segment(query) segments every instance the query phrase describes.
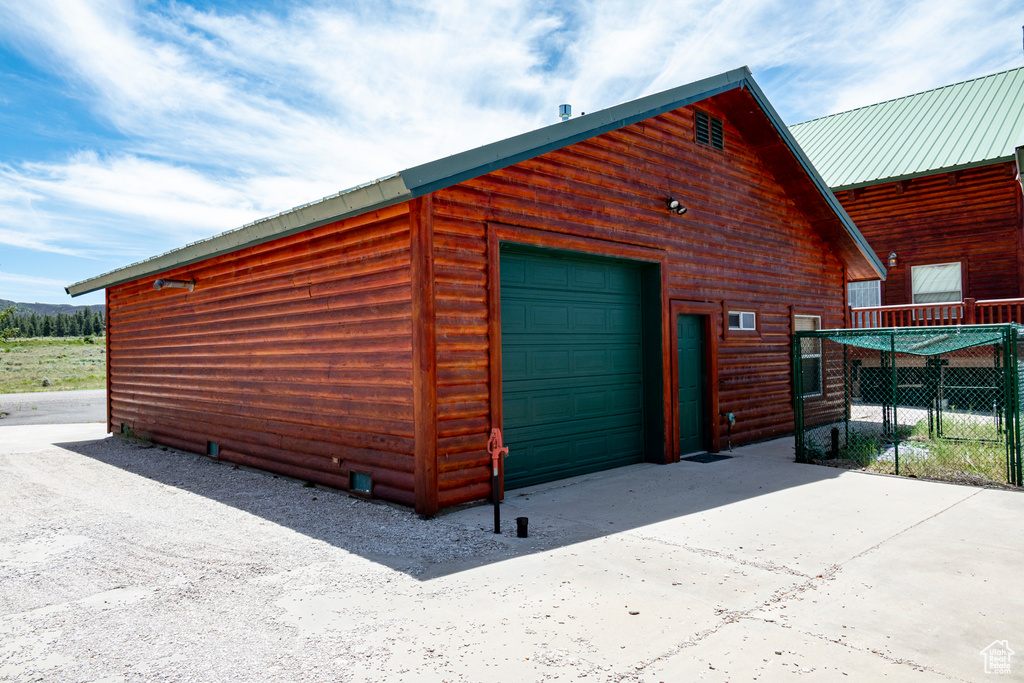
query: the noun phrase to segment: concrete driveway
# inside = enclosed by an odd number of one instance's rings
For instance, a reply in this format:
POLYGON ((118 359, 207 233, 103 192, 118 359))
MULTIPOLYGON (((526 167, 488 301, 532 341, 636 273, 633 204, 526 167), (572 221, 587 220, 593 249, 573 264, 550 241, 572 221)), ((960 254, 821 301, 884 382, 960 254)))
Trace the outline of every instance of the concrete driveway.
POLYGON ((792 464, 790 439, 736 449, 732 459, 707 464, 641 465, 510 493, 503 507, 505 534, 493 535, 490 506, 472 507, 422 521, 409 511, 199 457, 105 437, 102 425, 0 426, 0 669, 0 678, 53 680, 502 681, 569 680, 617 681, 856 680, 986 680, 984 648, 992 668, 1003 645, 1022 654, 1009 657, 1010 680, 1024 675, 1024 592, 1018 588, 1024 560, 1024 498, 1019 492, 972 488, 792 464), (528 516, 531 538, 515 539, 513 517, 528 516))

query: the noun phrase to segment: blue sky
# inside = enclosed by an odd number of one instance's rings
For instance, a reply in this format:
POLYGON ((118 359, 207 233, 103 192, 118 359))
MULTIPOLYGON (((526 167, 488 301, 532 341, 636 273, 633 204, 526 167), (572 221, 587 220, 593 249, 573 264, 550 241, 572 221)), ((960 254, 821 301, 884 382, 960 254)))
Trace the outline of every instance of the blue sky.
POLYGON ((0 298, 31 302, 100 303, 102 291, 70 300, 64 286, 414 165, 554 122, 559 103, 570 102, 576 112, 593 111, 746 64, 788 124, 1023 65, 1024 5, 1017 0, 820 1, 762 0, 687 1, 384 0, 377 2, 134 2, 127 0, 0 0, 0 298))

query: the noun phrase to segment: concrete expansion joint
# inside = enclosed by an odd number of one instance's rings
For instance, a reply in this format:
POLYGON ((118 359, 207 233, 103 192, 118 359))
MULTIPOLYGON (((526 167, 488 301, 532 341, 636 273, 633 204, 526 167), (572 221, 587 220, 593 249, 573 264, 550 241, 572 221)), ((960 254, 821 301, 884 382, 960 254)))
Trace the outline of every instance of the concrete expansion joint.
MULTIPOLYGON (((876 656, 892 664, 908 666, 919 672, 929 672, 951 680, 964 680, 936 670, 932 667, 918 663, 913 660, 900 657, 896 657, 889 653, 876 648, 860 647, 845 641, 841 638, 831 637, 824 634, 797 628, 793 630, 811 638, 813 638, 842 646, 852 651, 876 656)), ((773 624, 774 620, 762 620, 773 624)))
MULTIPOLYGON (((727 626, 745 619, 776 624, 775 620, 756 615, 764 608, 795 597, 828 581, 833 580, 841 569, 840 565, 831 565, 815 578, 787 568, 782 568, 787 573, 796 575, 807 579, 788 588, 779 590, 762 604, 745 610, 731 610, 721 607, 715 608, 715 615, 721 618, 715 625, 696 633, 678 645, 674 646, 658 657, 636 664, 634 669, 638 672, 660 661, 673 657, 686 649, 697 645, 727 626)), ((726 554, 705 551, 718 557, 732 557, 726 554)), ((670 544, 678 547, 696 552, 701 550, 670 544)), ((777 624, 781 628, 792 628, 788 625, 777 624)))
POLYGON ((687 649, 696 646, 728 625, 739 622, 744 619, 762 620, 752 615, 764 607, 760 606, 744 610, 730 610, 720 607, 715 609, 715 614, 720 617, 720 621, 713 626, 698 632, 684 641, 656 657, 634 665, 635 673, 641 672, 648 667, 673 657, 687 649))
POLYGON ((754 568, 772 573, 789 575, 811 580, 810 575, 792 568, 769 561, 759 561, 746 559, 732 554, 715 550, 684 545, 660 538, 647 536, 633 533, 637 537, 646 541, 652 541, 664 546, 668 546, 705 557, 727 560, 742 566, 754 568))
MULTIPOLYGON (((715 625, 696 633, 692 636, 658 656, 635 664, 629 674, 623 674, 621 680, 625 680, 631 675, 637 675, 647 668, 662 661, 670 659, 685 650, 696 646, 729 625, 744 620, 756 621, 773 625, 779 628, 792 629, 791 624, 785 624, 758 614, 767 607, 792 600, 828 581, 833 581, 843 568, 838 565, 831 565, 814 577, 803 575, 808 579, 778 591, 762 604, 746 610, 731 610, 720 607, 715 609, 715 614, 721 618, 715 625)), ((919 664, 912 660, 894 656, 882 650, 854 646, 838 638, 833 638, 821 633, 816 633, 797 628, 793 630, 806 636, 841 645, 853 651, 874 655, 888 662, 909 667, 918 672, 925 671, 940 675, 951 680, 958 680, 928 666, 919 664)))
POLYGON ((748 611, 747 614, 751 614, 765 608, 797 597, 810 590, 815 590, 826 582, 834 580, 841 569, 841 565, 830 565, 819 574, 813 577, 802 575, 806 580, 786 588, 779 589, 761 605, 748 611))
MULTIPOLYGON (((792 629, 792 625, 783 623, 765 616, 755 615, 766 607, 789 601, 800 596, 810 590, 815 590, 826 582, 834 580, 842 570, 842 566, 838 564, 829 566, 818 575, 806 581, 778 591, 761 606, 741 613, 739 618, 755 620, 781 628, 792 629)), ((920 664, 912 660, 894 656, 882 650, 855 646, 837 637, 831 637, 822 633, 817 633, 796 627, 795 631, 807 636, 841 645, 853 651, 874 655, 894 664, 905 665, 917 671, 927 671, 954 680, 959 680, 925 665, 920 664)), ((724 626, 724 621, 719 627, 724 626)))
POLYGON ((938 517, 976 496, 980 494, 985 490, 981 488, 974 492, 938 511, 898 531, 874 545, 849 558, 846 562, 850 562, 860 558, 872 552, 909 531, 914 529, 938 517))
POLYGON ((679 644, 670 648, 660 655, 633 665, 631 674, 638 674, 645 669, 662 661, 672 658, 688 648, 694 647, 726 626, 742 619, 742 613, 724 610, 720 614, 724 617, 716 625, 698 632, 679 644))

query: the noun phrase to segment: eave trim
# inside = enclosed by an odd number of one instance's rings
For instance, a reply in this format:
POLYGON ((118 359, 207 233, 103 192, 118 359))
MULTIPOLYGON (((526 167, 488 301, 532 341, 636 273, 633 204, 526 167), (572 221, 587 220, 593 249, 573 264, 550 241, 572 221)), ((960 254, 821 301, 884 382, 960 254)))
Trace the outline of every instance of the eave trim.
POLYGON ((907 180, 944 174, 1010 162, 1016 160, 1014 155, 1005 156, 957 165, 932 169, 901 175, 875 179, 833 187, 832 191, 837 192, 894 183, 907 180))
POLYGON ((744 66, 724 73, 506 139, 408 169, 401 172, 221 234, 68 286, 65 290, 73 297, 169 270, 413 199, 520 162, 694 103, 736 88, 749 88, 755 99, 869 262, 884 280, 885 270, 859 231, 806 156, 754 80, 748 68, 744 66))
POLYGON ((400 175, 396 174, 285 212, 212 237, 68 286, 64 290, 73 297, 201 261, 217 256, 300 232, 333 222, 390 206, 413 198, 400 175))

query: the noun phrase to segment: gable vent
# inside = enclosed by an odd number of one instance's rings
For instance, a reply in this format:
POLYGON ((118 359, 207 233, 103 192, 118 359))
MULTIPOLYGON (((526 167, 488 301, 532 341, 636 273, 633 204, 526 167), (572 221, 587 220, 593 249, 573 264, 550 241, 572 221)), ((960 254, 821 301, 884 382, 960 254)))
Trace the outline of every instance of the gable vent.
POLYGON ((712 116, 700 110, 695 110, 695 135, 697 143, 708 145, 719 150, 724 150, 724 133, 722 120, 712 116))

